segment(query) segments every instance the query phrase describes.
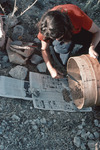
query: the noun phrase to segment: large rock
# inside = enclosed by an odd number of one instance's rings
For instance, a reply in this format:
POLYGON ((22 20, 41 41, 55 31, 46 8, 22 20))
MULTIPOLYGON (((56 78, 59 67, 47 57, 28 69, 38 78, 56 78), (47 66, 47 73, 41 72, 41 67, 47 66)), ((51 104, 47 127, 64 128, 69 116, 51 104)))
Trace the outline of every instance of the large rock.
POLYGON ((28 69, 25 67, 19 65, 15 67, 10 70, 9 74, 14 78, 20 79, 23 80, 26 78, 28 69))

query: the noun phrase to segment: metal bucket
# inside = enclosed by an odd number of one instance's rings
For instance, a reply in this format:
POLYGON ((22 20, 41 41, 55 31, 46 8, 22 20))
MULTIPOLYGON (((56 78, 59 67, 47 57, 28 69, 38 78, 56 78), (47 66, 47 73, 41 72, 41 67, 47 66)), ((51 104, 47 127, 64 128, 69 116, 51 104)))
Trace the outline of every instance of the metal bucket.
POLYGON ((78 109, 80 109, 84 107, 88 107, 96 105, 96 106, 100 106, 100 65, 97 59, 92 58, 88 55, 82 55, 80 56, 74 57, 70 57, 67 64, 67 73, 69 74, 68 79, 69 86, 72 97, 75 104, 78 109), (73 81, 72 78, 69 77, 71 76, 75 79, 73 81))

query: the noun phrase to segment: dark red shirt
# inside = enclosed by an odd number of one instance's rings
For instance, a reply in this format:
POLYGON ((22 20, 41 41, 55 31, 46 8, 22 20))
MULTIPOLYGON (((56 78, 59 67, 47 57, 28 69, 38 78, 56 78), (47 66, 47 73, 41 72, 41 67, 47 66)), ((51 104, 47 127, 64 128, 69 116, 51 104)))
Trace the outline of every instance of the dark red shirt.
MULTIPOLYGON (((82 28, 86 30, 89 30, 91 27, 93 22, 92 19, 89 18, 78 6, 71 4, 63 4, 65 5, 60 5, 56 6, 49 11, 56 10, 60 10, 61 12, 65 12, 69 17, 71 21, 73 26, 74 26, 74 30, 72 32, 75 34, 79 33, 81 31, 81 27, 82 28)), ((39 40, 43 40, 44 38, 44 36, 39 32, 37 37, 38 37, 39 40)))

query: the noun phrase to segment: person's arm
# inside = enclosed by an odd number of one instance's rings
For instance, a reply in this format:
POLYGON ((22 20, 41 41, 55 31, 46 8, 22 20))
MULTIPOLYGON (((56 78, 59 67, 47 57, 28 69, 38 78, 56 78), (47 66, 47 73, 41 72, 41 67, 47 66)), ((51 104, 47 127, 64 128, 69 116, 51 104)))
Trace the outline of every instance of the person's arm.
POLYGON ((41 41, 41 49, 43 58, 50 73, 52 78, 63 78, 63 74, 62 74, 55 69, 52 65, 51 60, 49 49, 49 43, 44 42, 46 41, 41 41))
POLYGON ((89 53, 91 57, 96 58, 98 57, 98 53, 95 51, 95 47, 96 47, 100 40, 100 29, 93 21, 91 28, 89 30, 92 34, 93 32, 93 36, 92 41, 89 48, 89 53))

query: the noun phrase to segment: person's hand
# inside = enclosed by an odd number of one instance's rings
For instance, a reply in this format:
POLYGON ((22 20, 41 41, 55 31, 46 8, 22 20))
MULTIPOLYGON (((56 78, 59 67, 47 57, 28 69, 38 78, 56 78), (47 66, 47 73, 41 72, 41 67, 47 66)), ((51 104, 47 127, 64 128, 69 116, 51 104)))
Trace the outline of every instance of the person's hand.
POLYGON ((92 48, 94 47, 90 47, 89 50, 90 57, 97 58, 98 58, 98 53, 92 48))
POLYGON ((54 68, 52 68, 51 72, 50 70, 51 77, 56 79, 63 78, 64 78, 63 73, 60 72, 54 68))

